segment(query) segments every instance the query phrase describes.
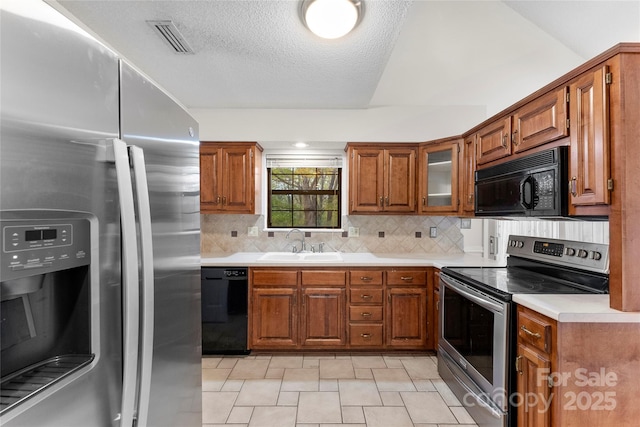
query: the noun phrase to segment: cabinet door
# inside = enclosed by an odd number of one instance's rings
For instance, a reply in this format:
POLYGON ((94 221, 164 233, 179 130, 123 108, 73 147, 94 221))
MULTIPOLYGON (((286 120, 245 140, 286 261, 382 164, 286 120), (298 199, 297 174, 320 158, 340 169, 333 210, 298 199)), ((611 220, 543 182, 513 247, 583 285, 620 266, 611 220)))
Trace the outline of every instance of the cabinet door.
POLYGON ((402 347, 423 348, 426 346, 428 337, 426 312, 427 310, 427 292, 426 287, 415 287, 410 288, 400 287, 389 287, 387 290, 387 307, 385 312, 387 336, 387 345, 393 347, 402 347))
POLYGON ((252 292, 251 318, 252 334, 252 348, 266 347, 271 348, 284 348, 295 347, 298 342, 298 324, 296 299, 297 289, 289 288, 254 288, 252 292))
POLYGON ((569 130, 567 124, 567 88, 564 87, 554 92, 547 94, 527 104, 516 112, 513 117, 513 130, 512 134, 513 152, 518 153, 561 138, 567 136, 569 130))
POLYGON ((420 150, 420 180, 421 196, 420 213, 457 212, 459 207, 458 196, 458 162, 460 146, 458 141, 429 146, 423 146, 420 150))
POLYGON ((476 148, 477 150, 476 161, 478 165, 486 163, 503 158, 511 154, 511 116, 495 122, 481 129, 476 135, 476 148))
POLYGON ((518 427, 549 427, 551 424, 551 405, 549 405, 550 393, 550 389, 547 382, 547 376, 550 374, 551 364, 547 356, 540 352, 519 342, 518 347, 516 363, 517 371, 517 390, 522 402, 517 408, 518 427))
POLYGON ((464 147, 463 152, 464 164, 461 175, 463 184, 462 199, 462 209, 465 214, 473 214, 475 211, 475 182, 476 160, 476 140, 475 135, 471 135, 464 140, 464 147))
POLYGON ((349 196, 350 198, 350 212, 356 213, 363 212, 378 212, 383 209, 384 175, 384 150, 376 149, 360 149, 354 148, 351 152, 349 196))
MULTIPOLYGON (((385 168, 384 193, 384 211, 393 212, 416 212, 416 150, 412 149, 389 149, 385 151, 385 159, 384 164, 385 168)), ((364 175, 363 179, 371 179, 371 177, 364 175)))
POLYGON ((200 179, 201 183, 200 188, 201 211, 205 213, 219 210, 222 206, 221 202, 222 198, 220 162, 220 149, 208 146, 203 143, 200 150, 200 179))
POLYGON ((433 324, 432 334, 433 338, 434 348, 437 352, 438 348, 439 333, 440 315, 440 270, 434 270, 434 301, 433 324))
POLYGON ((570 128, 570 187, 571 193, 570 202, 571 206, 590 205, 601 205, 610 203, 610 193, 608 189, 608 182, 610 178, 609 104, 608 86, 605 80, 608 70, 606 66, 583 76, 570 85, 570 103, 571 107, 570 128))
POLYGON ((222 149, 222 162, 223 184, 224 192, 222 198, 223 209, 226 211, 240 213, 253 213, 254 180, 253 159, 253 152, 251 147, 230 147, 222 149))
POLYGON ((302 346, 341 346, 346 344, 346 290, 343 288, 305 288, 302 292, 303 303, 302 304, 302 346))

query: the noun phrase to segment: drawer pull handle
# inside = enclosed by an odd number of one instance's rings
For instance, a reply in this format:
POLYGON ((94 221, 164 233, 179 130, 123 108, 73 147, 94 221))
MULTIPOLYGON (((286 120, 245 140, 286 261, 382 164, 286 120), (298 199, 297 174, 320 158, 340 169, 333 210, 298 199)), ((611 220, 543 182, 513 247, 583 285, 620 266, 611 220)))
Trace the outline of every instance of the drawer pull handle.
POLYGON ((516 372, 517 372, 521 375, 523 375, 522 367, 521 366, 521 362, 523 357, 524 356, 520 355, 518 357, 517 355, 515 362, 515 366, 516 372))
POLYGON ((362 312, 361 315, 363 317, 368 317, 372 316, 372 313, 370 312, 362 312))
POLYGON ((361 276, 360 279, 362 281, 372 281, 373 279, 372 277, 366 276, 361 276))
POLYGON ((541 338, 541 335, 539 333, 535 333, 529 330, 523 325, 520 328, 521 330, 531 337, 537 339, 541 338))
POLYGON ((367 295, 361 294, 360 297, 362 299, 372 299, 373 297, 373 295, 367 295))
POLYGON ((366 339, 370 339, 372 335, 373 334, 367 333, 364 333, 360 334, 361 337, 366 339))
POLYGON ((411 276, 403 276, 402 275, 401 280, 406 281, 412 281, 413 279, 413 277, 411 276))

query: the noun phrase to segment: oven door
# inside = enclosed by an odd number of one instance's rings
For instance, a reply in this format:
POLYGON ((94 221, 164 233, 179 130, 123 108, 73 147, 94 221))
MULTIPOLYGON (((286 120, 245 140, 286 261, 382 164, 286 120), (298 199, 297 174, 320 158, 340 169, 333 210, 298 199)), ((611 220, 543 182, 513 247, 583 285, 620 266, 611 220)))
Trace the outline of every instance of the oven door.
MULTIPOLYGON (((445 274, 441 274, 440 289, 440 301, 439 362, 447 372, 443 376, 455 393, 456 388, 463 391, 458 397, 465 406, 473 406, 481 412, 489 412, 488 418, 497 422, 479 423, 485 425, 505 425, 508 406, 509 381, 508 366, 510 342, 509 329, 510 304, 492 297, 445 274), (455 381, 447 381, 450 377, 455 381)), ((475 412, 468 408, 472 417, 475 412)))

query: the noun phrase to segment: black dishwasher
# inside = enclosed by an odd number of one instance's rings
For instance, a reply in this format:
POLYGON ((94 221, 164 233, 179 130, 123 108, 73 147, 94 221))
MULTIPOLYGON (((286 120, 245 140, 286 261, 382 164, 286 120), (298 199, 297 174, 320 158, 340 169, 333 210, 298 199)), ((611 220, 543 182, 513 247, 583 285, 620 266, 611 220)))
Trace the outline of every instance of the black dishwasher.
POLYGON ((248 288, 247 268, 202 267, 201 272, 202 312, 202 353, 207 355, 216 354, 248 354, 247 345, 248 288))

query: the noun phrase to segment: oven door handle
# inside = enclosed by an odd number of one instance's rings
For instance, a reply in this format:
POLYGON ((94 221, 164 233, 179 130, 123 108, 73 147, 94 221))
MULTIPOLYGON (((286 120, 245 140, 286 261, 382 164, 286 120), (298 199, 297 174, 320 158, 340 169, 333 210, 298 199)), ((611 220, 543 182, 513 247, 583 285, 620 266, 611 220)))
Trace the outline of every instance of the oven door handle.
POLYGON ((494 312, 500 313, 504 313, 504 305, 500 303, 487 299, 481 297, 469 290, 466 286, 459 284, 455 281, 441 274, 441 281, 446 285, 450 287, 460 294, 466 298, 483 307, 494 312))

